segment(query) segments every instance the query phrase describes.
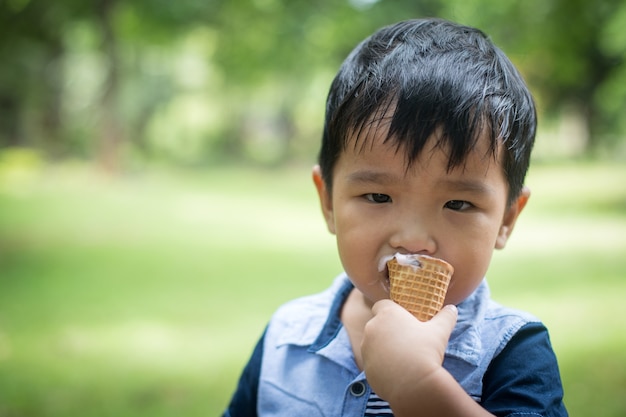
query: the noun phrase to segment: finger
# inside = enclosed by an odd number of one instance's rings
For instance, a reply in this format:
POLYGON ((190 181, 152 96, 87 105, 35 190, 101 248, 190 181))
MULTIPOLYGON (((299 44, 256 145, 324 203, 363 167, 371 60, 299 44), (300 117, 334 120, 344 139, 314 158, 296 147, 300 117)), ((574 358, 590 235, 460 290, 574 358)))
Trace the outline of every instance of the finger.
POLYGON ((392 309, 398 307, 399 307, 399 305, 389 299, 381 299, 374 304, 372 308, 372 313, 375 315, 379 314, 380 312, 390 308, 392 309))
POLYGON ((451 334, 456 324, 458 316, 458 310, 455 305, 449 304, 451 305, 447 305, 435 315, 431 321, 436 322, 444 327, 448 332, 448 334, 451 334))

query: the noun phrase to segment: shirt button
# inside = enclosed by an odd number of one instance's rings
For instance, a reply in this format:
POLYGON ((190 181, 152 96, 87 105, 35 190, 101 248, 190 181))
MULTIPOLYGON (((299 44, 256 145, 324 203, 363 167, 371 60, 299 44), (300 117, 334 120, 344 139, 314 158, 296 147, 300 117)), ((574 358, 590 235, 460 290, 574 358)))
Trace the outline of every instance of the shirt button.
POLYGON ((359 397, 365 394, 366 388, 364 383, 362 382, 356 382, 350 386, 350 392, 353 396, 358 397, 359 397))

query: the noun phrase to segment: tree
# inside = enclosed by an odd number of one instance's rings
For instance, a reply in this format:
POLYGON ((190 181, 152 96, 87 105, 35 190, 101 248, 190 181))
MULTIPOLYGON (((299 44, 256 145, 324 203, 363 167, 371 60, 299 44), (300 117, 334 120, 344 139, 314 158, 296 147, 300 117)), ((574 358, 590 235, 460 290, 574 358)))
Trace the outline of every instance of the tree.
POLYGON ((522 2, 494 2, 490 0, 226 0, 195 1, 142 0, 135 2, 65 0, 57 3, 44 0, 0 1, 0 60, 0 146, 38 146, 53 155, 78 154, 94 156, 105 166, 115 170, 124 151, 154 155, 164 127, 173 139, 164 152, 185 148, 184 137, 188 130, 197 142, 183 153, 197 153, 194 158, 181 158, 187 162, 207 160, 207 153, 244 159, 260 150, 275 149, 271 161, 277 163, 293 158, 298 146, 308 142, 307 156, 319 141, 326 91, 342 60, 357 43, 380 26, 414 17, 439 16, 481 28, 510 56, 528 80, 545 115, 557 114, 564 108, 577 108, 588 129, 589 151, 625 135, 626 120, 621 116, 626 105, 626 4, 620 0, 526 0, 522 2), (188 43, 194 43, 194 60, 210 70, 205 83, 189 84, 187 74, 181 74, 177 60, 186 58, 188 43), (200 132, 195 125, 185 126, 184 119, 193 105, 203 128, 209 119, 213 126, 200 132), (260 137, 259 145, 249 146, 260 137), (191 102, 181 99, 193 95, 191 102))
POLYGON ((626 25, 626 3, 620 0, 602 0, 591 2, 580 0, 528 0, 521 2, 503 2, 495 3, 488 0, 468 0, 464 2, 448 1, 444 14, 483 29, 509 54, 521 69, 539 100, 543 114, 547 116, 558 116, 564 108, 575 110, 586 128, 586 151, 591 152, 608 143, 615 137, 626 133, 626 125, 623 120, 623 110, 626 106, 626 34, 623 29, 626 25))

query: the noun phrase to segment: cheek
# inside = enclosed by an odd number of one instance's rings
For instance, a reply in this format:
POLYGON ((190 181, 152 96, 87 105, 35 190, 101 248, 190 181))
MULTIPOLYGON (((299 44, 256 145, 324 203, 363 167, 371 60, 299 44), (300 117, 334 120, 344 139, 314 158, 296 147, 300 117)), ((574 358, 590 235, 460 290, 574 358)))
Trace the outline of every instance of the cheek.
POLYGON ((362 228, 357 225, 354 218, 338 211, 336 214, 336 220, 335 224, 337 245, 340 257, 345 269, 348 270, 351 266, 358 265, 359 253, 362 253, 364 249, 363 240, 368 234, 362 228))
POLYGON ((378 263, 381 256, 381 242, 385 242, 382 232, 383 228, 372 224, 363 219, 357 221, 349 216, 345 218, 340 215, 337 218, 337 230, 336 237, 339 256, 343 267, 353 283, 370 301, 374 302, 384 298, 388 298, 388 291, 385 287, 386 281, 379 269, 378 263))
POLYGON ((470 295, 478 286, 482 281, 486 274, 490 263, 493 250, 484 243, 480 250, 475 247, 470 250, 463 251, 459 256, 451 260, 455 268, 455 272, 452 278, 448 292, 446 296, 446 303, 458 304, 470 295))
POLYGON ((344 226, 338 226, 336 236, 338 250, 343 266, 349 274, 352 271, 363 270, 370 267, 370 263, 376 255, 376 246, 375 244, 376 238, 373 234, 368 232, 365 228, 348 228, 344 226))
POLYGON ((338 245, 340 250, 347 252, 366 252, 374 246, 376 241, 380 239, 382 228, 378 225, 374 224, 365 216, 357 210, 352 209, 348 206, 336 211, 335 216, 335 227, 338 245))

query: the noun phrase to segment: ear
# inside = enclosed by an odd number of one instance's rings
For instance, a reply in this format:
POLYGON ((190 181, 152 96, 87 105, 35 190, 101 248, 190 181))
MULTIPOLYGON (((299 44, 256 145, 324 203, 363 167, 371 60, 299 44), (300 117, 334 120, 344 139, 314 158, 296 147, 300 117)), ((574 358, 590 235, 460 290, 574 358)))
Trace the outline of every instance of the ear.
POLYGON ((335 229, 334 214, 332 200, 330 193, 322 176, 320 165, 314 165, 312 172, 313 181, 317 190, 320 201, 322 212, 327 225, 328 230, 333 234, 335 234, 335 229))
POLYGON ((526 204, 530 196, 530 190, 528 187, 524 186, 516 200, 508 207, 504 215, 502 223, 496 240, 495 247, 497 249, 503 249, 505 246, 511 234, 515 224, 519 216, 526 204))

